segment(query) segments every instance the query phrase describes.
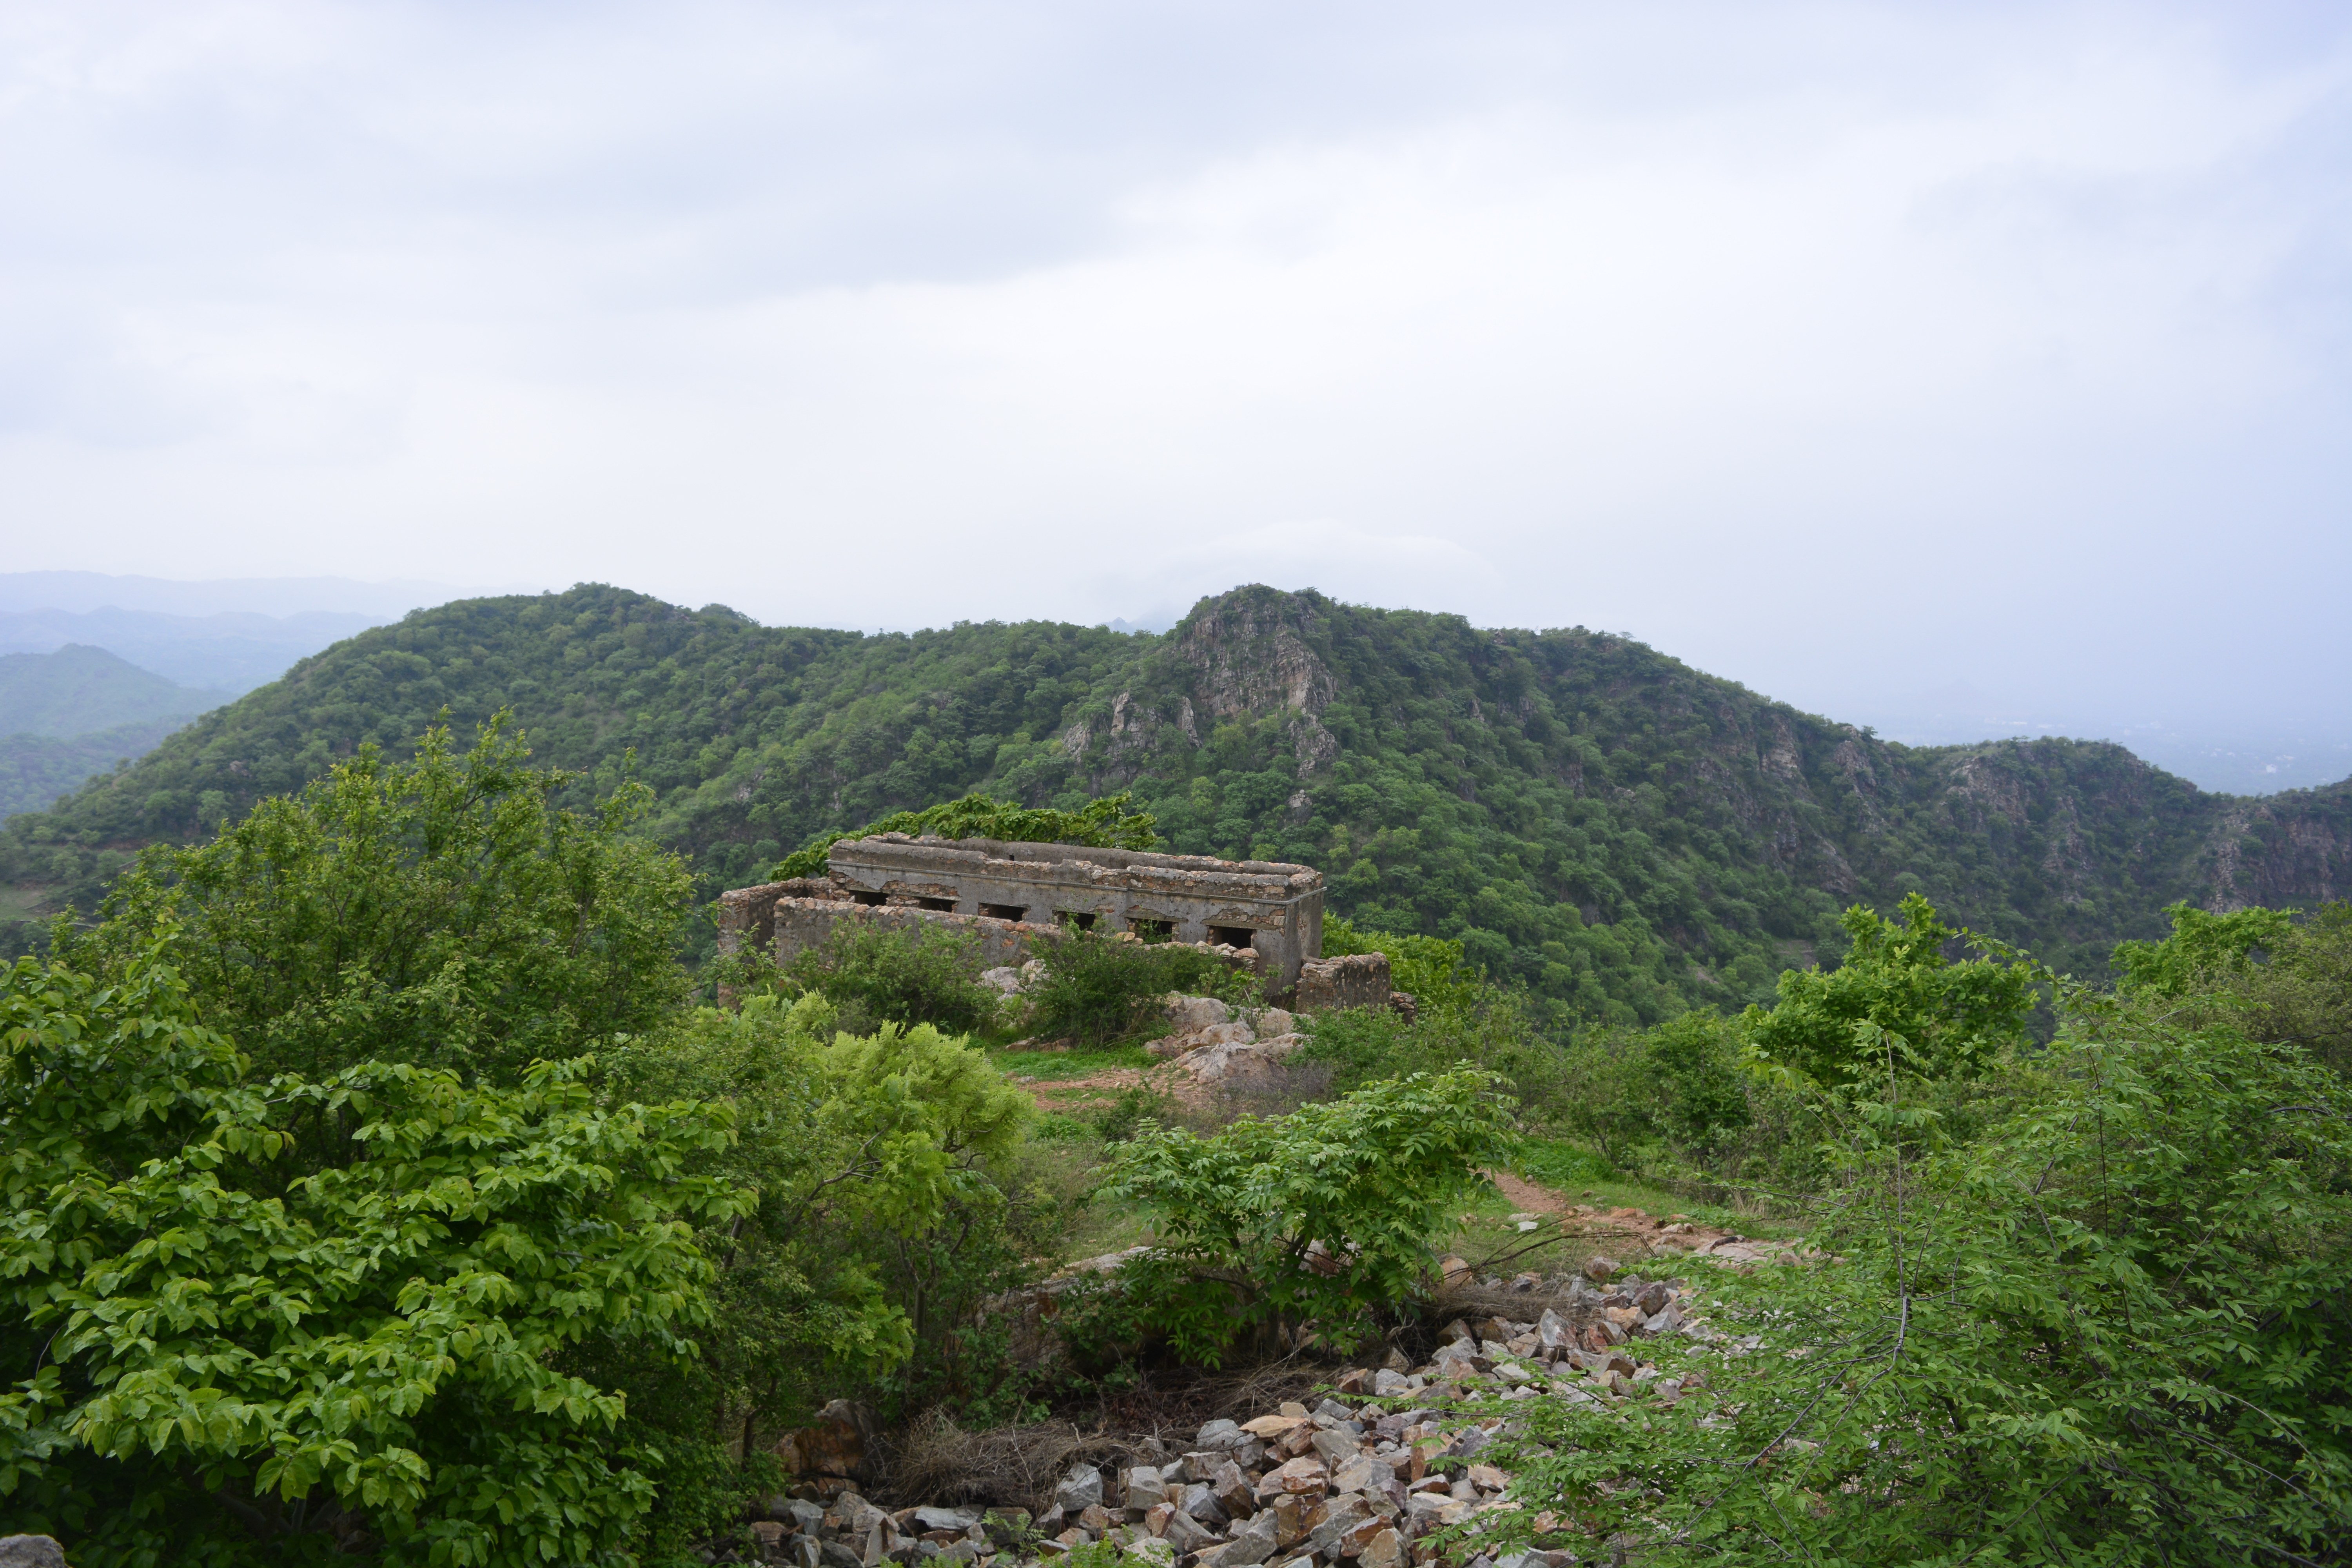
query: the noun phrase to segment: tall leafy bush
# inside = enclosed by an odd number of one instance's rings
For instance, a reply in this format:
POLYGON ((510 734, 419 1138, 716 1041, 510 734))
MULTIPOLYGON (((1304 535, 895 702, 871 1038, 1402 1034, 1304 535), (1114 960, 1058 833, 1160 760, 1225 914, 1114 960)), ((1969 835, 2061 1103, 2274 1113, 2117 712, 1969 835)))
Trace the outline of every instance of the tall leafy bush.
POLYGON ((1386 1081, 1272 1119, 1243 1118, 1212 1137, 1150 1123, 1114 1153, 1101 1191, 1150 1210, 1160 1237, 1154 1250, 1124 1269, 1119 1288, 1137 1322, 1165 1336, 1180 1354, 1214 1366, 1237 1339, 1261 1327, 1312 1323, 1340 1340, 1364 1325, 1372 1310, 1412 1295, 1429 1263, 1431 1247, 1463 1194, 1481 1183, 1480 1170, 1510 1163, 1517 1145, 1509 1103, 1493 1073, 1467 1068, 1386 1081))
MULTIPOLYGON (((2047 1057, 1998 1074, 2010 1111, 1981 1139, 1951 1141, 1895 1039, 1880 1039, 1880 1073, 1852 1058, 1849 1089, 1823 1100, 1839 1136, 1836 1172, 1802 1264, 1722 1280, 1718 1325, 1757 1336, 1748 1355, 1689 1350, 1668 1364, 1706 1388, 1671 1411, 1625 1415, 1549 1403, 1535 1413, 1556 1448, 1514 1488, 1580 1533, 1637 1540, 1647 1562, 2226 1564, 2333 1561, 2352 1533, 2352 1093, 2300 1050, 2256 1043, 2227 1026, 2182 1030, 2158 1010, 2074 993, 2047 1057)), ((1533 1520, 1515 1514, 1504 1528, 1526 1535, 1533 1520)))
POLYGON ((167 929, 101 981, 65 965, 22 961, 0 976, 0 1359, 11 1380, 0 1400, 0 1504, 13 1528, 57 1534, 84 1568, 173 1563, 245 1564, 309 1561, 324 1549, 373 1550, 383 1563, 515 1564, 598 1561, 622 1549, 654 1496, 648 1456, 618 1437, 626 1400, 570 1363, 615 1354, 680 1365, 709 1317, 709 1268, 688 1223, 726 1224, 748 1197, 687 1163, 729 1140, 727 1111, 694 1103, 597 1105, 573 1064, 541 1064, 515 1088, 469 1088, 447 1070, 363 1063, 320 1081, 249 1078, 244 1058, 195 1014, 167 929))

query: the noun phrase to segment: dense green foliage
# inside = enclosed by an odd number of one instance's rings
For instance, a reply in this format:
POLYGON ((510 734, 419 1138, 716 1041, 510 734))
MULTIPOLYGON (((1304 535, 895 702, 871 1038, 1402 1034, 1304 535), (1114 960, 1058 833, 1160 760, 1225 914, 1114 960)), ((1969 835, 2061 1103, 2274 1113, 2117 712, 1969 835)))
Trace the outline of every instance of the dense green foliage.
POLYGON ((1107 936, 1088 931, 1072 931, 1058 942, 1039 944, 1039 973, 1024 985, 1025 1027, 1039 1038, 1069 1040, 1084 1047, 1135 1037, 1157 1019, 1161 1000, 1171 993, 1215 995, 1237 1002, 1250 999, 1252 986, 1244 973, 1229 966, 1212 953, 1186 944, 1148 942, 1129 939, 1123 933, 1107 936))
POLYGON ((622 1357, 674 1364, 691 1359, 711 1270, 679 1216, 725 1224, 740 1201, 725 1183, 684 1169, 689 1155, 727 1142, 726 1112, 693 1103, 599 1105, 572 1065, 541 1065, 517 1089, 467 1089, 454 1074, 362 1062, 315 1081, 254 1078, 228 1039, 203 1024, 170 957, 193 944, 166 931, 101 982, 69 967, 22 960, 0 979, 6 1212, 0 1232, 0 1339, 12 1383, 0 1399, 0 1485, 12 1527, 63 1536, 82 1565, 295 1562, 375 1538, 384 1563, 532 1564, 595 1560, 624 1545, 655 1495, 646 1453, 614 1440, 625 1401, 567 1363, 622 1357))
MULTIPOLYGON (((2124 947, 2114 999, 2058 978, 1906 898, 1898 921, 1849 908, 1843 964, 1784 973, 1749 1011, 1675 1011, 1644 1026, 1621 965, 1589 1009, 1486 924, 1460 926, 1406 880, 1327 921, 1326 952, 1385 951, 1419 1017, 1365 1008, 1307 1026, 1340 1097, 1214 1131, 1162 1125, 1150 1093, 1050 1127, 956 1028, 994 1008, 971 943, 937 932, 848 942, 791 972, 751 974, 739 1009, 694 1008, 675 947, 690 875, 652 836, 677 837, 680 804, 616 765, 601 782, 533 768, 496 713, 464 756, 436 730, 399 763, 365 746, 193 847, 153 847, 116 883, 101 921, 1 982, 0 1342, 16 1363, 0 1397, 0 1478, 16 1520, 63 1532, 79 1563, 286 1562, 368 1536, 386 1562, 688 1561, 773 1479, 759 1451, 827 1394, 858 1394, 899 1415, 941 1401, 980 1420, 1036 1415, 976 1308, 1066 1247, 1088 1160, 1105 1161, 1101 1198, 1147 1215, 1159 1246, 1076 1320, 1213 1362, 1309 1326, 1336 1342, 1412 1292, 1468 1188, 1541 1131, 1553 1180, 1599 1174, 1599 1162, 1765 1195, 1811 1220, 1810 1263, 1721 1285, 1760 1354, 1679 1346, 1707 1384, 1681 1406, 1600 1420, 1541 1403, 1560 1447, 1523 1488, 1555 1487, 1570 1531, 1638 1536, 1660 1558, 2219 1562, 2326 1553, 2352 1525, 2352 1135, 2336 1058, 2352 1024, 2352 911, 2175 910, 2172 935, 2124 947), (2025 1031, 2035 995, 2056 997, 2054 1040, 2025 1031)), ((1021 1026, 1100 1039, 1133 1034, 1166 990, 1237 989, 1243 978, 1196 949, 1070 933, 1044 952, 1021 1026)), ((1032 756, 1039 790, 1074 812, 1149 757, 1185 745, 1130 697, 1111 730, 1032 756)), ((1201 745, 1318 744, 1296 708, 1211 728, 1201 745)), ((1283 800, 1261 850, 1319 833, 1316 784, 1283 800)), ((1193 725, 1257 635, 1226 627, 1193 725)), ((1474 773, 1446 798, 1485 811, 1505 789, 1474 773)), ((1622 942, 1623 912, 1578 940, 1622 942)))
POLYGON ((686 881, 674 858, 631 833, 629 791, 585 816, 555 805, 564 779, 527 766, 520 745, 495 725, 462 757, 437 733, 404 765, 362 755, 193 850, 151 849, 93 931, 63 938, 54 963, 20 962, 0 996, 13 1069, 0 1125, 7 1191, 0 1332, 20 1370, 0 1409, 0 1482, 18 1489, 11 1517, 55 1529, 84 1563, 299 1561, 314 1546, 382 1542, 387 1562, 685 1561, 764 1483, 759 1445, 832 1394, 863 1392, 892 1410, 933 1398, 1019 1409, 1025 1392, 969 1321, 975 1302, 1029 1277, 1054 1243, 1068 1184, 1037 1179, 1023 1135, 1031 1109, 973 1047, 927 1025, 840 1031, 844 1010, 824 996, 753 995, 740 1010, 690 1009, 670 942, 686 881), (272 1076, 238 1051, 221 1022, 258 1042, 272 1076), (535 1059, 585 1045, 597 1058, 535 1059))
POLYGON ((1769 1011, 1752 1005, 1746 1014, 1746 1039, 1758 1057, 1826 1085, 1849 1083, 1874 1068, 1884 1036, 1898 1037, 1911 1069, 1936 1079, 1968 1073, 2003 1048, 2021 1043, 2035 1000, 2030 969, 1981 957, 1952 963, 1944 949, 1958 938, 1925 898, 1915 893, 1905 898, 1899 926, 1858 905, 1842 919, 1853 944, 1837 969, 1786 970, 1779 979, 1777 1003, 1769 1011))
POLYGON ((1008 842, 1058 843, 1150 851, 1160 847, 1152 816, 1129 812, 1130 795, 1122 794, 1089 801, 1074 811, 1047 807, 1028 808, 975 793, 924 810, 898 812, 858 829, 830 832, 776 864, 769 875, 777 880, 824 875, 832 844, 888 833, 956 839, 979 837, 1008 842))
MULTIPOLYGON (((1030 1105, 970 1046, 927 1025, 857 1037, 835 1032, 836 1012, 824 997, 758 994, 736 1010, 696 1009, 615 1054, 609 1067, 614 1098, 703 1097, 734 1106, 738 1140, 708 1162, 710 1173, 759 1194, 756 1209, 701 1237, 719 1273, 711 1292, 720 1306, 698 1363, 680 1371, 638 1364, 645 1380, 629 1383, 632 1415, 666 1448, 770 1433, 800 1421, 830 1395, 866 1390, 891 1407, 950 1384, 968 1397, 987 1394, 1003 1370, 960 1363, 953 1334, 977 1300, 1025 1278, 1039 1249, 1050 1246, 1019 1163, 1030 1105)), ((723 1515, 740 1498, 680 1496, 662 1523, 680 1542, 711 1522, 695 1512, 707 1502, 723 1515)))
POLYGON ((822 994, 844 1011, 839 1026, 853 1034, 868 1033, 876 1024, 928 1025, 956 1031, 982 1030, 996 1021, 1001 995, 978 979, 982 966, 977 936, 930 923, 900 931, 852 922, 835 926, 824 944, 806 950, 776 972, 775 982, 791 994, 822 994))
POLYGON ((1999 1113, 1978 1137, 1954 1137, 1937 1083, 1912 1076, 1890 1042, 1876 1079, 1818 1100, 1835 1154, 1809 1240, 1815 1261, 1717 1281, 1722 1326, 1759 1336, 1752 1354, 1684 1348, 1666 1368, 1708 1392, 1628 1419, 1563 1403, 1539 1408, 1538 1436, 1559 1446, 1514 1490, 1559 1506, 1573 1533, 1633 1531, 1650 1561, 2228 1564, 2335 1560, 2352 1523, 2352 1091, 2301 1050, 2256 1043, 2231 1027, 2182 1028, 2166 1008, 2068 991, 2062 1030, 2045 1053, 2001 1067, 1999 1113))
POLYGON ((1166 637, 1037 623, 968 625, 902 637, 762 627, 717 606, 695 612, 606 587, 563 594, 447 605, 340 643, 59 805, 0 826, 0 881, 89 910, 139 843, 198 839, 266 795, 293 792, 371 741, 394 756, 443 711, 462 726, 511 707, 542 760, 582 774, 566 805, 619 787, 633 751, 659 840, 690 855, 701 896, 749 881, 820 836, 971 794, 1061 810, 1125 789, 1176 851, 1298 859, 1328 869, 1335 909, 1364 926, 1457 940, 1473 964, 1524 984, 1531 1005, 1558 1016, 1633 1025, 1770 998, 1776 973, 1842 946, 1836 911, 1858 900, 1890 908, 1916 889, 1959 921, 2094 974, 2116 939, 2160 934, 2162 907, 2231 878, 2230 897, 2294 903, 2343 868, 2298 859, 2294 843, 2352 842, 2352 789, 2298 792, 2248 804, 2203 795, 2109 746, 2053 742, 1923 751, 1886 744, 1705 676, 1627 639, 1580 631, 1481 631, 1454 616, 1378 611, 1252 587, 1205 602, 1166 637))
POLYGON ((1373 1310, 1406 1300, 1420 1288, 1435 1241, 1480 1168, 1510 1163, 1517 1145, 1508 1103, 1490 1074, 1464 1068, 1445 1074, 1391 1079, 1275 1118, 1244 1117, 1206 1139, 1185 1129, 1148 1124, 1117 1150, 1103 1187, 1104 1195, 1142 1205, 1157 1221, 1158 1246, 1121 1271, 1119 1291, 1129 1321, 1167 1339, 1183 1356, 1214 1366, 1236 1341, 1262 1328, 1312 1323, 1329 1339, 1349 1343, 1373 1310))
POLYGON ((566 776, 528 765, 528 752, 495 715, 469 752, 457 754, 445 728, 427 731, 412 763, 386 763, 370 745, 295 796, 268 799, 215 839, 192 848, 153 846, 114 885, 95 933, 68 945, 79 961, 106 970, 130 960, 168 925, 191 938, 180 962, 215 1025, 231 1034, 264 1070, 324 1074, 362 1058, 446 1067, 507 1083, 518 1082, 534 1059, 570 1056, 609 1036, 654 1024, 683 994, 683 979, 670 961, 689 884, 677 859, 631 832, 648 805, 643 787, 623 784, 585 814, 556 807, 566 776))

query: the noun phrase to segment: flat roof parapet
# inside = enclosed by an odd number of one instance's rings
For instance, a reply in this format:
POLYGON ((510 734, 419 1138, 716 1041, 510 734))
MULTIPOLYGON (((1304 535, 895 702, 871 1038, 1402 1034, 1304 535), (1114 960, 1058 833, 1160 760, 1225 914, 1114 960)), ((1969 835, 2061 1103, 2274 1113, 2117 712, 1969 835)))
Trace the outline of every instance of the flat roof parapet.
POLYGON ((1080 863, 1117 870, 1150 868, 1225 877, 1263 878, 1304 890, 1322 886, 1322 873, 1303 864, 1254 860, 1234 861, 1208 856, 1186 856, 1087 846, 997 840, 982 837, 950 839, 893 832, 835 843, 830 853, 832 859, 897 861, 899 857, 886 846, 919 852, 929 864, 952 863, 929 859, 935 856, 971 857, 975 860, 994 860, 1040 864, 1080 863))

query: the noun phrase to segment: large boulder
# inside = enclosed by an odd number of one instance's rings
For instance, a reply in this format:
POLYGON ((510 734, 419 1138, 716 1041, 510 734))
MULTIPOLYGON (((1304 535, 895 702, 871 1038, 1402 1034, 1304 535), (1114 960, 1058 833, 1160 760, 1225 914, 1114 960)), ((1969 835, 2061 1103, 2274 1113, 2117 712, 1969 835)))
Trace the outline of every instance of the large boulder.
POLYGON ((1234 1015, 1232 1006, 1217 998, 1171 993, 1163 1000, 1163 1012, 1173 1032, 1180 1035, 1232 1022, 1234 1015))
POLYGON ((0 1568, 68 1568, 60 1543, 47 1535, 13 1534, 0 1538, 0 1568))
POLYGON ((1182 1058, 1182 1066, 1196 1080, 1234 1089, 1279 1089, 1287 1080, 1285 1060, 1305 1042, 1299 1035, 1290 1034, 1245 1044, 1222 1044, 1204 1047, 1182 1058))

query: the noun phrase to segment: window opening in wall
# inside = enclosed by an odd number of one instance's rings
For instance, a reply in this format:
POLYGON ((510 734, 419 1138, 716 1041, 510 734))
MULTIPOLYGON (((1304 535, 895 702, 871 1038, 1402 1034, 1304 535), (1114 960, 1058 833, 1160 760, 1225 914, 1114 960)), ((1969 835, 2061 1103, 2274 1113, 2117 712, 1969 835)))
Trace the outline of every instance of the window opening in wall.
POLYGON ((860 905, 871 907, 877 907, 886 904, 886 895, 880 892, 853 891, 850 896, 853 902, 860 905))
POLYGON ((1167 942, 1173 937, 1174 921, 1170 920, 1158 920, 1143 918, 1132 918, 1129 922, 1130 931, 1137 936, 1147 942, 1167 942))
POLYGON ((955 900, 951 899, 932 897, 917 897, 914 901, 918 907, 928 910, 945 911, 953 911, 955 905, 955 900))
POLYGON ((981 903, 978 910, 982 916, 1016 921, 1023 920, 1026 912, 1024 906, 992 903, 981 903))
POLYGON ((1096 913, 1064 910, 1055 911, 1056 921, 1080 931, 1092 930, 1097 919, 1096 913))
POLYGON ((1208 931, 1208 940, 1212 945, 1220 944, 1228 945, 1237 949, 1250 949, 1255 933, 1253 928, 1228 926, 1210 926, 1208 931))

